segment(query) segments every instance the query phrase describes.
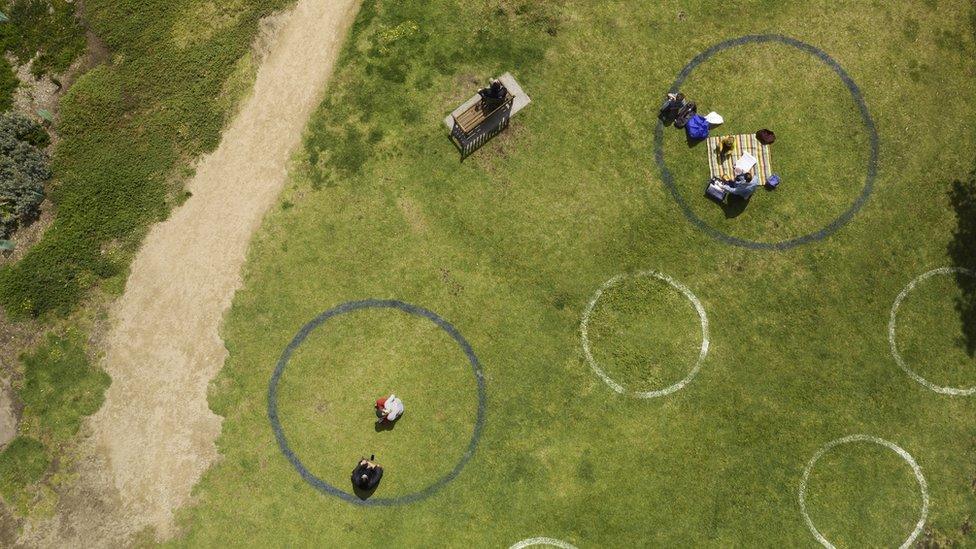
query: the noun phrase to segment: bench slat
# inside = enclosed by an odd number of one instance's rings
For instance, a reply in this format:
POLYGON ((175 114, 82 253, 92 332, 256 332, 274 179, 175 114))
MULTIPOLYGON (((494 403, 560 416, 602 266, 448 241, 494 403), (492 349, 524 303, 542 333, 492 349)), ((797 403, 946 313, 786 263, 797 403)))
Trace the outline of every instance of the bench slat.
POLYGON ((494 109, 487 111, 484 108, 484 101, 479 101, 455 117, 455 121, 464 133, 469 133, 500 109, 504 108, 512 103, 514 99, 514 95, 510 94, 505 100, 494 109))

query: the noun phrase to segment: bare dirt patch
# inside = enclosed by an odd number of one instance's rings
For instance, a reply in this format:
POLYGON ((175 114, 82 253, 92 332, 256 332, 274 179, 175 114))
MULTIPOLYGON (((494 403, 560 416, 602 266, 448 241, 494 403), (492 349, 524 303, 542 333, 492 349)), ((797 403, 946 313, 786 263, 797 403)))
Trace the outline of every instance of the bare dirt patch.
POLYGON ((16 436, 18 419, 14 395, 8 379, 0 378, 0 449, 2 449, 16 436))
POLYGON ((289 158, 299 144, 306 121, 319 102, 359 3, 355 0, 299 0, 277 33, 250 94, 215 152, 201 159, 187 188, 191 197, 165 221, 153 227, 133 263, 125 291, 113 314, 113 327, 106 338, 103 366, 113 380, 102 409, 90 419, 91 437, 78 466, 79 482, 64 495, 59 516, 25 531, 25 543, 115 546, 151 526, 160 538, 174 536, 173 513, 189 501, 191 488, 218 457, 215 440, 221 430, 221 419, 208 408, 207 387, 228 354, 219 335, 220 322, 241 282, 239 275, 250 238, 285 183, 289 158))
POLYGON ((397 205, 408 224, 412 232, 416 234, 426 233, 429 228, 423 212, 417 203, 412 199, 406 196, 402 196, 397 199, 397 205))

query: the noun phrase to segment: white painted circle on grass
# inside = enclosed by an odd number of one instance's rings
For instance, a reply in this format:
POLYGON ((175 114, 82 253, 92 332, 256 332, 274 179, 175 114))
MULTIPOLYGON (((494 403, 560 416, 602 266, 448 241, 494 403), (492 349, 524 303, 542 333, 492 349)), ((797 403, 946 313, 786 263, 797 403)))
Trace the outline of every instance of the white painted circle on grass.
POLYGON ((902 302, 907 296, 920 282, 937 275, 957 274, 961 273, 976 278, 976 273, 969 269, 953 267, 943 267, 926 272, 909 283, 896 298, 891 310, 888 331, 888 336, 891 352, 900 368, 917 382, 933 391, 946 395, 957 396, 966 396, 976 394, 976 386, 965 388, 956 388, 937 385, 927 380, 914 371, 907 363, 898 351, 896 341, 896 332, 897 314, 902 302))
POLYGON ((889 441, 873 436, 860 434, 846 437, 832 441, 820 449, 807 465, 804 471, 800 485, 799 494, 799 503, 802 515, 808 527, 819 543, 830 549, 836 549, 817 529, 807 511, 805 499, 808 480, 813 467, 827 452, 840 445, 858 442, 866 442, 880 445, 891 450, 900 456, 912 469, 920 488, 922 499, 922 507, 919 519, 914 529, 905 541, 900 545, 900 549, 906 549, 911 546, 923 530, 927 517, 929 505, 929 499, 928 486, 920 467, 911 455, 901 447, 889 441))
POLYGON ((691 381, 697 374, 708 352, 709 344, 708 320, 703 305, 690 289, 666 275, 655 271, 644 271, 633 274, 622 274, 615 276, 603 284, 595 293, 588 304, 582 316, 581 323, 581 335, 584 354, 587 362, 595 373, 609 386, 618 393, 627 394, 639 398, 654 398, 668 395, 681 389, 691 381), (700 318, 702 334, 702 342, 698 358, 688 374, 683 379, 672 385, 663 389, 650 391, 629 391, 619 383, 614 380, 598 365, 591 352, 588 334, 588 326, 591 315, 597 303, 604 292, 623 280, 637 277, 651 277, 665 282, 683 294, 694 306, 700 318))
POLYGON ((544 537, 536 537, 520 541, 510 547, 509 549, 522 549, 526 547, 537 546, 547 546, 556 547, 562 549, 578 549, 574 546, 564 541, 552 538, 544 537))

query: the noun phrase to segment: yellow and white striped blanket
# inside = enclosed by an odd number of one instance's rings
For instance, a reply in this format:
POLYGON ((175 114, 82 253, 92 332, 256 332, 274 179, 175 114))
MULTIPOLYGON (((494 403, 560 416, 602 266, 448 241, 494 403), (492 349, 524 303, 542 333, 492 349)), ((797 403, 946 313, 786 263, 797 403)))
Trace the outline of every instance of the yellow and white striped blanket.
POLYGON ((706 144, 711 177, 717 177, 723 179, 734 179, 734 164, 746 151, 758 160, 756 165, 751 172, 754 178, 758 176, 758 182, 764 185, 773 174, 769 146, 761 144, 754 134, 740 134, 732 136, 735 143, 732 153, 723 158, 719 157, 719 147, 722 140, 729 136, 708 137, 706 144))

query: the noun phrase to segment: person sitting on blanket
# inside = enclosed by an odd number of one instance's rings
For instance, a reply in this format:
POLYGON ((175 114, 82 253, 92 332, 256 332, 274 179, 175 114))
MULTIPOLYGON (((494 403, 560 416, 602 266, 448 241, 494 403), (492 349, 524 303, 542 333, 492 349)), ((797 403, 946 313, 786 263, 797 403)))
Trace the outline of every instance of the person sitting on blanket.
POLYGON ((733 181, 729 183, 722 183, 723 190, 735 196, 748 200, 759 186, 758 181, 748 172, 738 173, 733 181))
POLYGON ((717 151, 719 155, 723 160, 734 151, 735 141, 733 137, 726 137, 720 140, 719 146, 717 151))

